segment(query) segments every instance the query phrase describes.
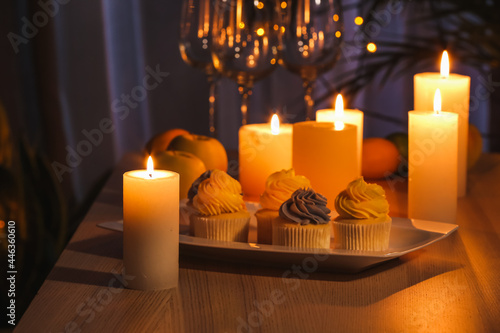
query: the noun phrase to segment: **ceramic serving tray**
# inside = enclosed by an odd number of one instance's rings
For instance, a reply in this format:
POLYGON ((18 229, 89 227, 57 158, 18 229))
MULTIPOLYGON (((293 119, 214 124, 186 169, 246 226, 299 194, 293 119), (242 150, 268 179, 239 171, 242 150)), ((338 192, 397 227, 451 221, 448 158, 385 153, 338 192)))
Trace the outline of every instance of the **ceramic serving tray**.
MULTIPOLYGON (((181 253, 197 256, 237 262, 242 262, 279 267, 289 268, 293 265, 311 265, 322 271, 330 271, 350 273, 356 273, 381 263, 420 249, 445 238, 457 229, 458 225, 445 223, 396 217, 392 218, 392 225, 389 244, 389 248, 385 251, 360 251, 337 249, 333 248, 333 237, 331 241, 331 248, 322 250, 316 249, 292 249, 281 246, 257 244, 257 230, 255 216, 251 218, 248 243, 216 241, 190 236, 188 231, 189 227, 188 211, 183 202, 181 204, 179 245, 181 253)), ((113 221, 97 224, 101 227, 118 231, 123 231, 123 221, 113 221)), ((258 207, 257 203, 247 202, 247 207, 250 212, 255 212, 258 207)))

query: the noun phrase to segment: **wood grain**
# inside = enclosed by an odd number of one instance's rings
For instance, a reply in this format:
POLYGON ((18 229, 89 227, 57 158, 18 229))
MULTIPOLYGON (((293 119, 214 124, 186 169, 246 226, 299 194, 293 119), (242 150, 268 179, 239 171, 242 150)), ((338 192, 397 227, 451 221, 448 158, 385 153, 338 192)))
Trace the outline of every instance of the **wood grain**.
MULTIPOLYGON (((119 278, 122 268, 122 234, 95 227, 97 223, 121 218, 121 175, 127 166, 132 170, 138 161, 129 156, 117 169, 73 237, 17 327, 15 332, 491 332, 498 331, 500 324, 500 201, 500 154, 486 154, 469 174, 469 188, 467 197, 459 199, 458 218, 459 230, 447 238, 430 246, 361 273, 352 275, 305 271, 291 266, 291 278, 282 278, 287 270, 181 256, 179 287, 173 291, 142 292, 122 288, 126 282, 119 278)), ((395 186, 384 183, 394 216, 406 216, 406 182, 399 182, 395 186)))

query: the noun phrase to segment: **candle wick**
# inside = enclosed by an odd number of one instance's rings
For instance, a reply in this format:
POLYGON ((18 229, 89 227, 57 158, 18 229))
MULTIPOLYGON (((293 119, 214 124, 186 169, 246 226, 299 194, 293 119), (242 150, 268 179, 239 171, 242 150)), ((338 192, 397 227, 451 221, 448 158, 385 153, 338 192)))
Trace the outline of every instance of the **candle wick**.
POLYGON ((152 173, 149 173, 150 178, 154 178, 152 176, 152 173))

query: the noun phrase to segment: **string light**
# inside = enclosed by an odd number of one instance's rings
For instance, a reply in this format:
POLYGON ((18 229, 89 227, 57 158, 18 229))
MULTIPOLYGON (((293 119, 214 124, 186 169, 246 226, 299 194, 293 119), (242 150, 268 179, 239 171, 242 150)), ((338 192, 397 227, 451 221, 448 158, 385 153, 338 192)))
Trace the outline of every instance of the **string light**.
POLYGON ((364 21, 362 17, 358 16, 354 19, 354 23, 357 25, 362 25, 364 21))

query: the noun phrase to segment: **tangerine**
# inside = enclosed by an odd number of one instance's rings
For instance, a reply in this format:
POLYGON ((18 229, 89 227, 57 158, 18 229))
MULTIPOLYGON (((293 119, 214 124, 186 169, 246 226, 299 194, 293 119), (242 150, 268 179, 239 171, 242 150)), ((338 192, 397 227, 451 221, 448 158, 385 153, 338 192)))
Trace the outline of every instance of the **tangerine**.
POLYGON ((187 130, 179 128, 174 128, 160 133, 151 138, 146 145, 145 150, 148 155, 152 155, 162 151, 165 151, 172 140, 177 136, 190 133, 187 130))
POLYGON ((368 138, 363 141, 362 162, 362 176, 369 179, 379 179, 390 175, 396 171, 400 162, 400 155, 398 150, 394 143, 384 138, 368 138))

